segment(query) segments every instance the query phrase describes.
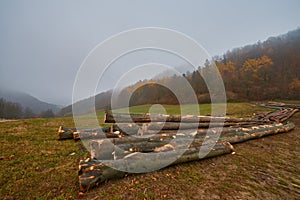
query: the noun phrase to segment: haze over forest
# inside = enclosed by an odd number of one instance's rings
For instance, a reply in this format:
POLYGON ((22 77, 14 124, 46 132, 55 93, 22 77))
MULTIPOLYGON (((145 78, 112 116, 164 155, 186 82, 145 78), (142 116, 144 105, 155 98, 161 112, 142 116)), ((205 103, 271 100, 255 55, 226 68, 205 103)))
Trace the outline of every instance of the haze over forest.
MULTIPOLYGON (((172 1, 153 1, 149 2, 129 1, 118 2, 114 1, 101 2, 97 1, 92 1, 87 4, 80 1, 62 1, 40 2, 28 0, 23 2, 17 1, 0 1, 0 23, 1 27, 0 42, 0 84, 2 88, 17 90, 31 95, 45 102, 60 105, 70 105, 72 96, 72 90, 77 71, 85 57, 90 51, 96 45, 112 35, 125 30, 140 27, 163 27, 173 29, 188 35, 198 42, 213 56, 219 56, 217 60, 222 73, 225 77, 225 83, 233 96, 241 91, 233 87, 240 80, 229 70, 236 69, 239 74, 247 59, 261 59, 256 61, 271 65, 271 77, 278 81, 276 77, 291 69, 289 73, 280 77, 285 77, 281 88, 274 86, 273 93, 277 95, 265 94, 268 98, 280 98, 286 96, 277 91, 290 90, 292 80, 297 90, 299 74, 297 68, 299 61, 299 53, 292 56, 289 50, 300 46, 286 46, 286 52, 279 52, 274 48, 266 50, 267 43, 257 43, 273 36, 277 36, 298 28, 300 15, 298 9, 300 5, 299 1, 283 1, 279 2, 267 1, 250 2, 232 1, 225 2, 219 1, 205 1, 179 2, 174 5, 172 1), (254 54, 245 53, 247 48, 242 51, 232 49, 243 46, 254 43, 260 51, 254 54), (291 67, 279 62, 286 55, 290 55, 291 67), (233 62, 233 67, 229 61, 233 62)), ((125 63, 129 66, 150 62, 167 63, 173 67, 180 68, 185 64, 175 58, 151 52, 145 52, 130 57, 115 65, 114 69, 102 85, 98 87, 98 93, 111 89, 110 81, 116 81, 120 75, 121 68, 126 71, 125 63)), ((261 91, 255 88, 250 96, 258 96, 261 91)), ((238 96, 242 99, 247 98, 247 93, 238 96)), ((271 39, 273 45, 282 43, 271 39)), ((150 77, 143 76, 137 79, 143 80, 150 77)), ((271 78, 267 84, 275 83, 271 78)), ((182 73, 187 72, 186 68, 182 68, 182 73)), ((254 52, 250 48, 248 52, 254 52)))

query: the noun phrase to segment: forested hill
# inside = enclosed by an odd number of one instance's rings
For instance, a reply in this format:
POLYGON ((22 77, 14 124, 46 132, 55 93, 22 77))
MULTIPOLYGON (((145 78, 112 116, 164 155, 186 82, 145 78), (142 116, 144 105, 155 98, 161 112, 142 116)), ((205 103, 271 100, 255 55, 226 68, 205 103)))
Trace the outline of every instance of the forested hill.
MULTIPOLYGON (((227 101, 247 101, 285 99, 300 99, 300 27, 283 35, 272 37, 263 42, 259 42, 229 51, 223 55, 214 57, 214 61, 218 68, 222 76, 227 94, 227 101)), ((207 62, 205 67, 200 66, 197 71, 184 73, 182 76, 171 75, 158 80, 141 81, 124 89, 120 95, 120 99, 127 96, 131 96, 130 105, 149 104, 155 103, 170 104, 179 104, 175 96, 171 91, 156 83, 162 83, 165 85, 175 85, 178 91, 184 95, 185 89, 181 87, 182 79, 187 79, 193 88, 197 96, 199 103, 211 101, 210 99, 206 85, 199 72, 208 68, 211 63, 207 62)), ((111 92, 98 94, 95 103, 97 108, 109 108, 109 99, 111 92)), ((71 112, 71 105, 61 111, 62 115, 71 112)), ((189 95, 185 97, 189 100, 189 95)), ((79 103, 84 104, 84 100, 79 103)), ((121 107, 126 105, 119 104, 121 107)))
POLYGON ((60 107, 56 105, 44 102, 26 93, 18 91, 6 89, 0 87, 0 99, 2 98, 7 101, 9 102, 13 102, 18 104, 25 109, 27 108, 31 110, 34 114, 39 114, 44 111, 48 110, 52 110, 55 114, 56 113, 60 110, 60 107))
POLYGON ((274 99, 300 99, 300 27, 297 30, 291 31, 286 34, 276 37, 271 37, 265 41, 232 50, 228 52, 220 58, 215 59, 222 76, 227 90, 235 93, 244 98, 251 100, 274 99))
MULTIPOLYGON (((222 56, 215 56, 214 61, 218 68, 222 76, 227 94, 228 101, 249 101, 262 100, 285 99, 300 99, 300 28, 277 37, 271 37, 265 41, 235 49, 229 51, 222 56)), ((174 95, 164 87, 154 84, 149 81, 150 84, 138 87, 139 83, 128 88, 127 91, 131 92, 134 90, 131 100, 131 105, 150 103, 157 103, 176 104, 177 101, 174 95)), ((174 84, 179 88, 178 80, 184 77, 190 82, 197 95, 199 102, 207 102, 210 100, 206 86, 200 75, 199 71, 204 70, 208 67, 200 67, 198 71, 188 72, 181 77, 175 76, 169 78, 165 77, 162 81, 171 85, 174 84)), ((206 66, 208 66, 212 63, 206 63, 206 66)))

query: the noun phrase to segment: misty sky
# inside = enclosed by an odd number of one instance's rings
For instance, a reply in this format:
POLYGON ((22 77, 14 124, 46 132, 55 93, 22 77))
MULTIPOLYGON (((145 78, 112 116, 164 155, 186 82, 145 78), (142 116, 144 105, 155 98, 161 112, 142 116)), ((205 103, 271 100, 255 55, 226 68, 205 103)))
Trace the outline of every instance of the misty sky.
MULTIPOLYGON (((211 56, 220 55, 231 49, 264 40, 271 36, 283 34, 300 26, 300 1, 296 0, 266 0, 248 1, 236 0, 220 1, 210 0, 204 1, 196 0, 192 1, 154 0, 149 1, 141 0, 100 1, 70 0, 50 0, 46 1, 34 0, 0 0, 0 87, 16 89, 30 94, 46 102, 63 105, 71 103, 73 83, 78 69, 86 56, 96 45, 111 36, 125 30, 143 27, 162 27, 177 30, 193 38, 205 48, 211 56)), ((123 63, 115 64, 115 71, 110 72, 106 77, 113 77, 120 67, 129 63, 141 64, 151 62, 164 62, 177 67, 185 65, 183 61, 163 53, 153 53, 148 54, 144 52, 124 59, 123 63)), ((109 87, 109 78, 101 84, 101 91, 109 87)))

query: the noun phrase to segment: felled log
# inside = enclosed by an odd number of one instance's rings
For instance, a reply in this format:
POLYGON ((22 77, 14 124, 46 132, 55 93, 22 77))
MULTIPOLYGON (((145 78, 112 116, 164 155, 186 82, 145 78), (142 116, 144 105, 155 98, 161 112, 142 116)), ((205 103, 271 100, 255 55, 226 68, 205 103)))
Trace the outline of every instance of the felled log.
POLYGON ((167 144, 171 144, 175 148, 182 148, 202 146, 206 142, 216 143, 216 141, 221 142, 229 142, 233 144, 249 140, 258 138, 269 135, 278 133, 287 132, 294 129, 295 125, 292 123, 282 124, 281 122, 276 124, 262 125, 245 128, 229 128, 221 131, 219 136, 216 134, 218 129, 204 130, 200 130, 192 132, 184 132, 184 131, 159 134, 154 135, 150 137, 128 137, 112 139, 91 140, 90 143, 91 158, 102 159, 118 159, 123 157, 133 152, 152 152, 156 149, 161 147, 167 144))
POLYGON ((121 133, 118 128, 113 129, 113 126, 109 127, 105 127, 100 129, 98 128, 93 128, 95 129, 89 128, 84 129, 68 128, 60 126, 58 132, 58 140, 72 139, 76 140, 83 139, 92 139, 111 138, 115 138, 122 137, 124 136, 124 132, 121 133))
POLYGON ((189 123, 171 122, 154 122, 147 124, 143 124, 144 128, 147 130, 177 130, 180 128, 181 130, 186 129, 204 128, 223 127, 227 127, 231 126, 240 127, 246 125, 254 125, 263 124, 263 122, 258 122, 250 121, 248 122, 227 122, 223 123, 219 122, 214 122, 208 123, 210 122, 193 123, 189 123))
POLYGON ((98 132, 84 132, 80 131, 78 132, 73 132, 73 139, 76 140, 81 140, 79 139, 84 140, 93 139, 110 138, 117 138, 122 137, 122 135, 118 133, 119 134, 111 133, 105 133, 97 131, 98 132))
POLYGON ((73 139, 73 132, 77 129, 65 129, 64 127, 60 126, 58 130, 58 140, 73 139))
POLYGON ((126 123, 135 122, 139 123, 160 122, 183 122, 187 123, 210 122, 251 122, 258 121, 251 118, 240 118, 218 117, 207 116, 189 115, 178 115, 156 114, 132 114, 116 113, 112 114, 111 112, 107 112, 105 116, 105 123, 116 123, 114 122, 122 123, 126 123))
POLYGON ((108 160, 104 163, 98 160, 93 159, 81 160, 79 164, 79 175, 80 191, 85 192, 91 188, 107 180, 117 178, 123 177, 127 172, 134 173, 143 173, 148 171, 152 171, 168 166, 181 163, 212 157, 232 152, 234 147, 229 143, 219 143, 212 147, 209 145, 203 148, 206 150, 199 152, 199 149, 194 148, 185 150, 181 149, 179 153, 177 150, 172 150, 164 152, 142 153, 136 152, 129 155, 121 159, 115 160, 108 160))
POLYGON ((269 135, 273 135, 275 134, 288 132, 294 129, 295 127, 295 125, 291 122, 290 122, 286 124, 279 123, 271 125, 263 125, 260 127, 254 127, 250 129, 244 129, 244 131, 243 132, 239 132, 235 135, 233 137, 233 135, 226 137, 225 136, 225 140, 233 144, 236 143, 238 143, 245 142, 245 141, 259 138, 264 137, 269 135))
POLYGON ((164 133, 168 131, 168 130, 172 131, 180 129, 181 130, 201 129, 226 127, 247 127, 257 125, 265 124, 265 122, 261 121, 253 122, 255 121, 251 122, 228 122, 224 123, 218 122, 212 122, 190 123, 168 122, 163 122, 141 123, 119 123, 118 125, 114 125, 113 128, 114 132, 118 131, 122 134, 127 135, 143 135, 155 133, 164 133))

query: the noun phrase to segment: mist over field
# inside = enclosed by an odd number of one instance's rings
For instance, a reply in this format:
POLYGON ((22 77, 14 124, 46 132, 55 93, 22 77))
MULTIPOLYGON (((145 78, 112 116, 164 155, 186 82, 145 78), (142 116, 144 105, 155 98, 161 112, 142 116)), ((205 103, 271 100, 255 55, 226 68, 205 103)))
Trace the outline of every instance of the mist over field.
MULTIPOLYGON (((161 27, 179 31, 193 38, 205 48, 211 56, 221 56, 229 50, 259 41, 263 41, 272 36, 277 36, 299 27, 299 1, 285 1, 273 3, 273 1, 253 2, 229 1, 230 2, 208 1, 177 2, 169 1, 153 1, 149 2, 129 1, 118 2, 114 1, 91 1, 87 3, 79 1, 58 1, 40 2, 28 0, 30 1, 0 1, 0 25, 1 29, 0 40, 1 44, 0 51, 0 83, 1 87, 27 93, 40 100, 48 103, 65 106, 71 104, 73 87, 77 72, 84 59, 95 46, 111 36, 120 32, 134 28, 151 27, 161 27)), ((182 59, 160 52, 145 51, 126 56, 117 63, 113 64, 112 69, 104 78, 98 88, 97 93, 103 92, 112 88, 112 82, 117 81, 120 73, 127 71, 133 66, 150 62, 165 63, 175 68, 182 68, 181 72, 191 70, 182 59)), ((140 75, 139 80, 149 79, 150 75, 140 75)))

